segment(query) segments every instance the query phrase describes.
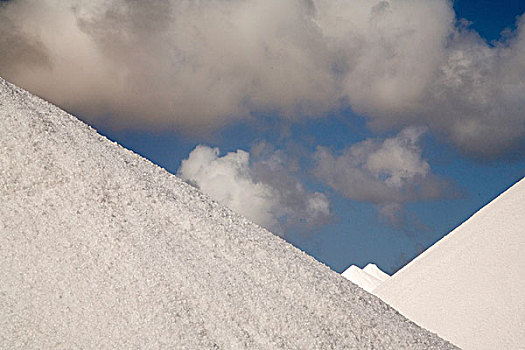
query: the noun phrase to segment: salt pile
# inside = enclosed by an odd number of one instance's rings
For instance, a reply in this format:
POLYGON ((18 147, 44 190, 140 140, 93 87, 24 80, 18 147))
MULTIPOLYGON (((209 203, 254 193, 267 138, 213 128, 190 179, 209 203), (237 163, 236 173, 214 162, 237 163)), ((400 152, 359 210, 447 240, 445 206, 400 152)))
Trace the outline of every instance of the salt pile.
POLYGON ((363 270, 363 271, 383 282, 391 277, 389 275, 383 271, 376 265, 372 263, 367 264, 363 270))
POLYGON ((218 204, 171 174, 101 136, 88 126, 54 106, 0 79, 0 296, 0 349, 128 349, 132 348, 229 349, 332 349, 336 348, 383 349, 452 349, 452 345, 409 321, 379 299, 361 290, 328 268, 272 234, 218 204))
POLYGON ((483 208, 465 222, 379 286, 374 293, 393 306, 410 319, 465 349, 525 349, 525 178, 516 184, 483 208))
POLYGON ((374 264, 370 263, 362 269, 357 266, 352 265, 342 273, 342 276, 356 284, 368 292, 371 293, 383 282, 391 276, 385 273, 381 270, 374 264))

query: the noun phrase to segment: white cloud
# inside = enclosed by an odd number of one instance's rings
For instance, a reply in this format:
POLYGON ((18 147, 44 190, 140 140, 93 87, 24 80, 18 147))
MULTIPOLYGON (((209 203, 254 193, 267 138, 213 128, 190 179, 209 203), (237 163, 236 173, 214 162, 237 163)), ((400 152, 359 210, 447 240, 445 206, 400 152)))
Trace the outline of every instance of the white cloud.
POLYGON ((303 223, 310 226, 318 224, 328 219, 330 212, 328 199, 322 193, 309 193, 302 184, 292 177, 285 168, 280 153, 274 153, 270 158, 261 160, 257 162, 251 162, 249 153, 242 150, 231 152, 221 157, 218 148, 211 148, 207 146, 199 145, 192 151, 187 159, 182 161, 178 174, 184 180, 196 186, 216 200, 261 225, 279 233, 288 225, 303 223))
POLYGON ((493 157, 522 146, 525 136, 525 18, 519 19, 517 30, 502 41, 490 46, 464 24, 457 25, 451 2, 446 0, 243 0, 217 0, 203 1, 169 0, 150 2, 118 0, 33 1, 19 0, 6 3, 0 7, 0 74, 92 121, 102 118, 117 127, 175 128, 195 132, 205 132, 242 118, 250 118, 256 113, 275 112, 286 118, 313 116, 337 110, 346 99, 354 111, 367 116, 373 130, 385 130, 417 124, 428 126, 431 131, 445 135, 466 153, 486 157, 493 157))
POLYGON ((318 21, 326 37, 330 39, 340 55, 346 72, 343 82, 343 88, 350 101, 352 107, 358 112, 373 116, 396 112, 402 113, 408 110, 422 99, 426 86, 433 80, 436 69, 445 56, 445 40, 453 28, 454 14, 448 1, 434 0, 351 1, 337 0, 323 0, 317 2, 319 10, 318 21))
MULTIPOLYGON (((25 69, 12 70, 21 64, 11 55, 2 60, 1 74, 57 103, 91 119, 106 118, 116 126, 157 128, 169 126, 200 132, 219 127, 237 119, 250 117, 252 112, 277 111, 287 117, 313 115, 337 108, 338 98, 331 69, 331 58, 320 33, 311 20, 313 7, 303 0, 189 1, 179 0, 150 2, 117 0, 64 1, 46 0, 40 1, 20 0, 6 5, 1 14, 18 25, 28 38, 38 38, 53 64, 49 68, 25 63, 25 69)), ((0 48, 0 52, 11 52, 17 41, 11 40, 0 48)), ((1 32, 9 35, 10 27, 1 32)))
POLYGON ((445 135, 465 153, 476 156, 493 157, 524 146, 525 132, 525 44, 525 17, 518 19, 518 29, 507 38, 491 47, 462 21, 457 26, 451 2, 443 0, 339 1, 320 1, 318 20, 326 37, 330 39, 339 54, 344 73, 343 88, 354 111, 369 116, 371 128, 378 130, 385 130, 414 124, 427 125, 431 130, 445 135))
MULTIPOLYGON (((465 27, 455 32, 447 47, 447 56, 445 62, 440 65, 436 78, 429 87, 420 109, 415 111, 423 114, 431 127, 446 132, 452 140, 465 152, 490 156, 495 156, 506 150, 524 146, 523 142, 525 135, 525 83, 525 16, 519 20, 516 35, 503 43, 496 43, 496 47, 490 47, 474 32, 465 27)), ((415 120, 418 116, 412 115, 411 118, 415 120)))
POLYGON ((365 165, 366 169, 377 178, 385 177, 384 183, 395 188, 400 188, 407 182, 417 176, 425 177, 429 173, 430 167, 428 163, 421 158, 421 151, 417 145, 417 142, 423 131, 422 129, 409 128, 402 131, 400 134, 393 138, 386 139, 379 148, 372 151, 366 148, 360 151, 368 153, 365 165))
POLYGON ((406 128, 394 137, 383 140, 373 139, 368 139, 343 150, 340 155, 334 155, 329 149, 319 146, 314 156, 316 164, 313 174, 349 199, 372 203, 380 206, 380 213, 387 217, 392 221, 400 221, 396 214, 401 211, 405 203, 414 201, 439 199, 442 195, 445 183, 432 173, 428 162, 422 158, 422 152, 418 142, 425 129, 419 128, 406 128))

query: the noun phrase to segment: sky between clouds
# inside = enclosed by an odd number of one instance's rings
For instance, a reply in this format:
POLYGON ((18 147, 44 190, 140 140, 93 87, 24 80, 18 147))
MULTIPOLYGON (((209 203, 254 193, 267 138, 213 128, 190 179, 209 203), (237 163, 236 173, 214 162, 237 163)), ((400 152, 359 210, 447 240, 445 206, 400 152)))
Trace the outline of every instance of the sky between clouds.
MULTIPOLYGON (((211 0, 207 1, 163 0, 151 2, 128 0, 41 0, 0 1, 0 75, 73 113, 95 126, 106 126, 108 130, 173 131, 194 140, 192 150, 179 158, 174 172, 224 204, 277 233, 285 236, 293 225, 307 232, 333 222, 343 206, 326 189, 348 200, 371 205, 383 221, 401 230, 424 231, 426 226, 406 210, 411 204, 459 197, 462 193, 451 176, 436 173, 425 153, 424 137, 442 140, 467 159, 486 162, 509 158, 525 159, 525 17, 517 17, 515 30, 506 29, 499 40, 488 43, 464 20, 457 19, 451 2, 444 0, 211 0), (280 124, 296 125, 318 120, 331 120, 354 114, 366 119, 366 136, 358 140, 351 135, 338 148, 329 142, 299 151, 271 143, 257 134, 251 143, 227 149, 225 154, 207 145, 216 133, 242 123, 269 119, 277 121, 271 132, 286 135, 280 124)), ((304 140, 296 135, 294 141, 304 148, 304 140)), ((367 230, 375 224, 367 223, 367 230)))

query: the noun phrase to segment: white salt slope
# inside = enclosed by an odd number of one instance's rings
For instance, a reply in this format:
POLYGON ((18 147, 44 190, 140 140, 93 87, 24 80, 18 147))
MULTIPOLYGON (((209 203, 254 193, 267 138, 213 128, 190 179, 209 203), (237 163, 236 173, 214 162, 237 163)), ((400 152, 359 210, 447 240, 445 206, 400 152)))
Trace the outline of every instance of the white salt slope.
POLYGON ((401 348, 453 348, 450 344, 410 322, 380 300, 356 287, 326 267, 282 240, 218 204, 172 175, 99 135, 80 121, 55 107, 0 79, 0 349, 79 349, 182 348, 260 349, 401 348))
POLYGON ((383 282, 391 277, 389 275, 381 270, 378 266, 372 263, 368 263, 363 270, 364 271, 370 275, 378 279, 382 282, 383 282))
POLYGON ((465 349, 525 349, 525 178, 512 187, 479 211, 473 216, 378 287, 374 292, 413 321, 445 338, 465 349))
POLYGON ((357 266, 352 265, 342 273, 342 276, 359 286, 365 290, 370 293, 378 286, 382 283, 382 281, 366 272, 357 266))

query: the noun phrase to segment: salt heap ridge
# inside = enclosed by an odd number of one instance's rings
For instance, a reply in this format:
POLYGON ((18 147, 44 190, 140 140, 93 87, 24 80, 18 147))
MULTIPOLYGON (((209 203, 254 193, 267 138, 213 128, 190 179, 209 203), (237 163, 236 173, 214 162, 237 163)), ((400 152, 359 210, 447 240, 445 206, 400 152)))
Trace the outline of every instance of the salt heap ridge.
POLYGON ((108 140, 71 115, 0 78, 0 283, 0 348, 11 349, 76 348, 103 349, 107 348, 252 349, 332 349, 336 348, 385 349, 450 349, 455 347, 409 321, 379 299, 363 291, 309 256, 272 234, 211 200, 196 189, 137 155, 108 140))

